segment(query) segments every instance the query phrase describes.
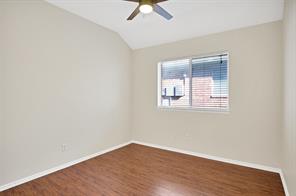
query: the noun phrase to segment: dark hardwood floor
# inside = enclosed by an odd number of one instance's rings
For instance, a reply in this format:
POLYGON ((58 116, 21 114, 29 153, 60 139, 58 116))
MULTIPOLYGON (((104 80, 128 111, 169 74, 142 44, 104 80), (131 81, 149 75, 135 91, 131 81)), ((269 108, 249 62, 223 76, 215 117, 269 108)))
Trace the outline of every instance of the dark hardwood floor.
POLYGON ((54 195, 82 195, 89 196, 96 195, 115 196, 136 195, 143 196, 147 195, 160 196, 238 196, 242 195, 247 196, 283 196, 284 193, 279 174, 210 160, 182 154, 134 144, 131 144, 120 149, 105 154, 35 180, 5 191, 0 194, 1 196, 12 195, 54 195))

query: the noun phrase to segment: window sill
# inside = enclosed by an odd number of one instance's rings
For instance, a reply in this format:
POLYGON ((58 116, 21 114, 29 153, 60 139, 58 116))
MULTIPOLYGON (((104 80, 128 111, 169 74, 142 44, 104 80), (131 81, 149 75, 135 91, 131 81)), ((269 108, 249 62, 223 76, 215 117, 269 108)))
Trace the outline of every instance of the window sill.
POLYGON ((214 109, 210 109, 202 108, 204 109, 199 108, 189 107, 172 107, 158 106, 157 109, 159 110, 173 112, 171 111, 188 112, 193 112, 208 113, 212 113, 225 114, 229 114, 230 112, 230 110, 228 109, 218 110, 214 109))

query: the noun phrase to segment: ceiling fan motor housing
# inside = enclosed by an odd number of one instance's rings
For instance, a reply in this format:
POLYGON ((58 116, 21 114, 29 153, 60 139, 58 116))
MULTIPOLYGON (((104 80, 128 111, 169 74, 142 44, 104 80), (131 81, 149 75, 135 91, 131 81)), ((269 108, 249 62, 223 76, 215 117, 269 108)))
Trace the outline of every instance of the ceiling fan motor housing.
POLYGON ((152 0, 140 0, 139 3, 141 5, 148 5, 152 6, 153 4, 152 0))

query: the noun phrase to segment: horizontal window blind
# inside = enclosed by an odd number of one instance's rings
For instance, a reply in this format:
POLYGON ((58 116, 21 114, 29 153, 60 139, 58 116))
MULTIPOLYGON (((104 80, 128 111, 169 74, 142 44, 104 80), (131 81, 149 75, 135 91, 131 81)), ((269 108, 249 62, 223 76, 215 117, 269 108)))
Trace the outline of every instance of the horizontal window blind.
POLYGON ((161 76, 162 96, 161 103, 162 101, 162 106, 182 107, 186 107, 190 106, 189 83, 189 79, 190 63, 189 59, 183 59, 185 60, 180 60, 174 61, 164 62, 161 67, 161 76))
POLYGON ((159 93, 160 101, 159 106, 173 108, 188 108, 204 110, 224 111, 228 110, 229 106, 228 70, 228 54, 219 54, 219 55, 197 58, 191 58, 179 60, 162 62, 160 65, 160 79, 159 83, 161 91, 159 93))

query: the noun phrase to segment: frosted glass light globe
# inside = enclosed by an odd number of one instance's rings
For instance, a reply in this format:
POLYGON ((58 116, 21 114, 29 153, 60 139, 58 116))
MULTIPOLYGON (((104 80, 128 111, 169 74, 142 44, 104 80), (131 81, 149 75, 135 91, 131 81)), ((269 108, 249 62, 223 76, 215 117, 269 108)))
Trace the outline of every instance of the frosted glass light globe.
POLYGON ((147 14, 152 12, 153 10, 152 6, 147 4, 144 4, 139 7, 141 8, 139 8, 141 13, 147 14))

